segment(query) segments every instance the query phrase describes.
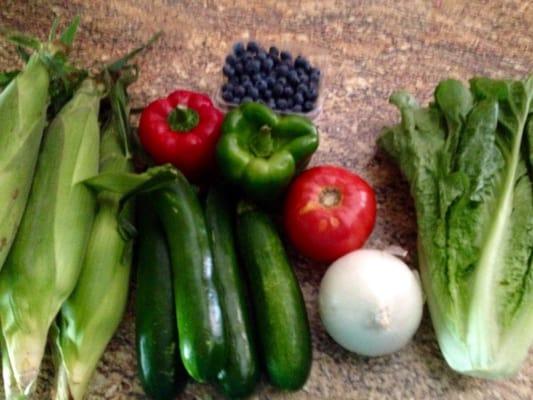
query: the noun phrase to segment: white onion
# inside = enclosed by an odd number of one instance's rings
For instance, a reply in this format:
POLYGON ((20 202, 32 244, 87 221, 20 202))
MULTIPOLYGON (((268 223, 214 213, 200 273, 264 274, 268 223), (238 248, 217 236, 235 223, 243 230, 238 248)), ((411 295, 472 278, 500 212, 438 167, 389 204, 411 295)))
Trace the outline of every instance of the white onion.
POLYGON ((365 356, 377 356, 392 353, 404 347, 410 340, 420 325, 423 308, 423 295, 419 279, 400 259, 388 253, 377 250, 364 249, 352 252, 340 258, 330 266, 321 283, 319 298, 320 316, 327 331, 336 342, 348 350, 365 356))

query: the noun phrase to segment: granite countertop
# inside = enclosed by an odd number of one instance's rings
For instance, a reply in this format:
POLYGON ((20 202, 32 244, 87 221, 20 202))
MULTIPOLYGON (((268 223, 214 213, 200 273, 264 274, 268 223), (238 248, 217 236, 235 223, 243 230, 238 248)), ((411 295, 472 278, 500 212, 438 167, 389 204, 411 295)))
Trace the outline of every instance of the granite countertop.
MULTIPOLYGON (((59 15, 65 22, 78 13, 82 21, 74 57, 84 64, 112 59, 145 40, 156 31, 163 30, 164 34, 148 55, 140 56, 141 77, 132 88, 133 106, 139 106, 180 86, 214 93, 219 81, 222 56, 237 38, 255 38, 266 44, 291 43, 317 54, 327 63, 322 114, 316 121, 321 131, 321 145, 313 164, 336 163, 358 172, 376 188, 379 205, 378 223, 367 246, 384 247, 396 243, 413 253, 416 236, 414 211, 405 183, 392 163, 376 152, 375 140, 383 126, 397 121, 399 117, 387 100, 393 89, 404 88, 416 94, 421 101, 428 101, 436 83, 442 78, 453 77, 465 80, 475 74, 521 77, 532 70, 533 60, 533 4, 525 1, 474 1, 444 0, 398 2, 394 0, 365 2, 346 0, 303 1, 245 0, 228 1, 160 0, 27 1, 3 0, 0 10, 0 23, 44 37, 54 16, 59 15)), ((292 255, 305 297, 312 326, 314 361, 310 378, 302 390, 292 394, 282 393, 262 382, 253 398, 262 399, 376 399, 381 398, 412 399, 533 399, 533 351, 515 378, 503 381, 485 381, 457 375, 447 367, 439 351, 427 311, 420 329, 412 342, 402 351, 391 356, 369 359, 356 356, 344 351, 329 338, 321 326, 317 310, 317 291, 324 268, 292 255)), ((92 381, 89 399, 145 399, 137 377, 134 347, 134 320, 131 302, 124 320, 106 352, 92 381)), ((45 361, 35 398, 46 399, 54 379, 49 357, 45 361)), ((180 398, 189 399, 219 398, 218 394, 207 385, 190 384, 180 398)), ((18 64, 14 50, 3 42, 0 46, 0 69, 13 68, 18 64)))

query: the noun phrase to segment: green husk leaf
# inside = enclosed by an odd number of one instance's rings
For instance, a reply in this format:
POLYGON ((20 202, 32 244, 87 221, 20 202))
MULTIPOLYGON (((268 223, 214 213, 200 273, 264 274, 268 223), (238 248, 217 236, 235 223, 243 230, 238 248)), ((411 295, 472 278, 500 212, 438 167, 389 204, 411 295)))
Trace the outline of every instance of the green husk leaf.
POLYGON ((122 71, 130 61, 140 53, 144 51, 154 43, 162 35, 161 31, 151 37, 147 42, 136 48, 124 56, 108 65, 103 69, 113 72, 122 71))
POLYGON ((84 181, 87 186, 98 192, 103 191, 110 191, 121 195, 119 218, 119 228, 124 238, 129 238, 136 235, 136 230, 132 223, 123 214, 127 207, 128 202, 136 196, 142 194, 151 192, 161 188, 177 179, 179 173, 171 164, 167 164, 159 166, 152 167, 140 174, 119 172, 105 172, 84 181))
POLYGON ((24 48, 20 46, 17 46, 16 49, 17 53, 23 62, 27 63, 29 61, 31 54, 24 48))
POLYGON ((153 167, 141 174, 120 172, 105 172, 87 179, 83 183, 92 189, 98 191, 103 191, 105 190, 118 193, 124 196, 133 195, 150 190, 155 190, 168 183, 176 179, 177 173, 175 168, 169 164, 153 167))
POLYGON ((76 90, 88 75, 86 70, 77 68, 71 65, 67 59, 67 55, 73 42, 80 20, 77 16, 65 30, 59 41, 55 41, 58 22, 57 18, 53 21, 49 36, 49 41, 45 43, 41 43, 38 39, 6 28, 0 28, 0 34, 7 40, 17 45, 17 51, 19 55, 24 62, 28 62, 32 53, 27 50, 34 50, 36 55, 37 53, 48 70, 51 80, 49 90, 51 101, 48 111, 48 119, 51 120, 59 111, 72 97, 76 90))
MULTIPOLYGON (((62 42, 65 46, 70 47, 72 44, 75 38, 80 21, 80 17, 76 16, 71 23, 70 23, 62 34, 60 38, 61 44, 62 42)), ((54 29, 54 25, 53 24, 52 29, 54 29)))
POLYGON ((49 33, 48 40, 49 42, 53 42, 56 39, 57 31, 60 19, 57 17, 53 20, 49 33))
POLYGON ((38 39, 28 35, 18 32, 9 30, 5 28, 0 27, 0 35, 4 37, 8 41, 16 45, 31 49, 37 51, 41 48, 41 43, 38 39))

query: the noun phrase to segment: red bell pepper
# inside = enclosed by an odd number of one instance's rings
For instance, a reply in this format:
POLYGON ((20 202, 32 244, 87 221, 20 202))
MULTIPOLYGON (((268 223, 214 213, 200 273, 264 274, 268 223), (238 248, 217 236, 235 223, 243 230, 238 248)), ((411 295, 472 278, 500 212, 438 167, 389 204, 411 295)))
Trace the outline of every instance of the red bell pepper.
POLYGON ((223 119, 223 113, 215 107, 207 95, 185 90, 177 90, 167 97, 156 100, 149 104, 143 111, 140 119, 139 130, 140 141, 144 148, 157 164, 170 163, 177 167, 186 177, 194 179, 198 178, 215 164, 215 148, 220 135, 220 130, 223 119))

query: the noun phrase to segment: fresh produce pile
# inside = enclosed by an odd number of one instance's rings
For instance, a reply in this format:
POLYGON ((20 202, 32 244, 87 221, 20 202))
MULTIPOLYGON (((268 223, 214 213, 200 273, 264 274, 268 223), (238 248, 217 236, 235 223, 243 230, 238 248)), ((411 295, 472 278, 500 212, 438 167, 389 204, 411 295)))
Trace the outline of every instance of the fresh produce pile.
MULTIPOLYGON (((333 165, 306 167, 319 145, 319 130, 305 114, 315 108, 321 74, 306 58, 271 48, 268 53, 257 43, 237 43, 222 70, 229 80, 223 87, 224 99, 234 105, 225 115, 207 95, 180 89, 147 105, 141 113, 137 138, 131 126, 127 87, 139 77, 133 57, 145 50, 157 37, 95 73, 71 65, 67 57, 79 22, 75 20, 58 38, 56 21, 46 44, 18 33, 4 35, 17 44, 25 65, 21 71, 0 72, 0 182, 4 185, 0 200, 0 316, 3 377, 7 399, 25 398, 32 393, 48 338, 51 342, 57 374, 54 392, 55 399, 84 399, 93 371, 122 318, 127 299, 132 263, 136 264, 136 347, 140 380, 147 395, 155 399, 174 399, 190 379, 215 385, 229 399, 252 395, 262 373, 275 388, 299 390, 309 377, 312 360, 311 334, 304 299, 281 238, 280 229, 296 250, 313 261, 332 263, 321 283, 318 305, 324 327, 334 340, 349 351, 372 357, 400 350, 413 337, 421 321, 424 297, 418 275, 390 251, 362 249, 376 222, 376 197, 370 185, 352 171, 333 165), (146 162, 135 172, 133 157, 146 162)), ((522 81, 497 81, 476 77, 468 87, 451 79, 438 84, 433 104, 421 108, 407 92, 396 92, 390 100, 401 110, 402 123, 385 130, 378 144, 397 161, 410 184, 417 211, 420 272, 439 343, 449 365, 459 372, 491 379, 515 374, 533 339, 533 155, 533 77, 522 81)))

